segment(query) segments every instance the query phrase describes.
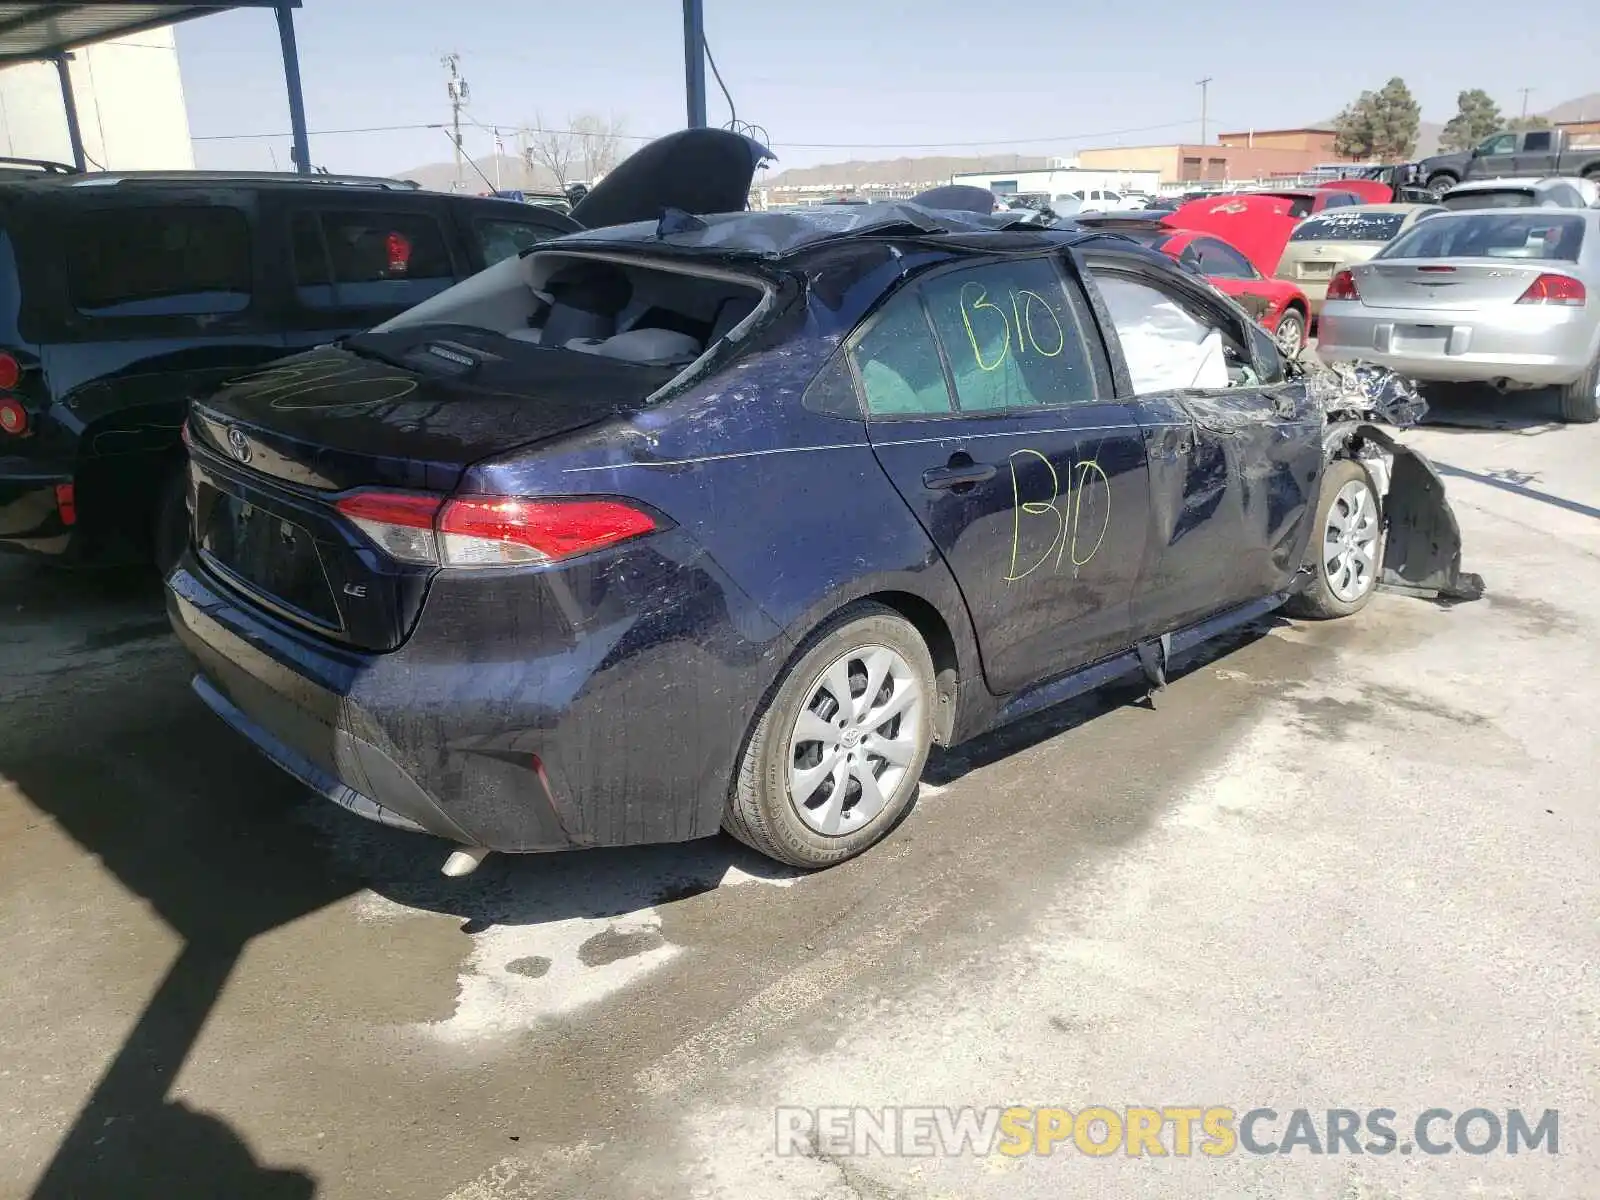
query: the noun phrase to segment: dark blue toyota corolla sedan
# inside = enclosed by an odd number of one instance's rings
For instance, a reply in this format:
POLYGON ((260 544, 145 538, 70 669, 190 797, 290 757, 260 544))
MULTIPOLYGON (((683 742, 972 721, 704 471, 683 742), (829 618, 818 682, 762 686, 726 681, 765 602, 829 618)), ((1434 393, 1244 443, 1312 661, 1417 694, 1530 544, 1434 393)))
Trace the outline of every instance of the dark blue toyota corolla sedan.
POLYGON ((809 868, 845 860, 883 837, 912 801, 931 742, 953 743, 1130 672, 1162 683, 1167 656, 1284 603, 1325 618, 1362 609, 1379 581, 1448 588, 1459 570, 1459 539, 1434 472, 1365 419, 1331 410, 1236 306, 1162 257, 1112 235, 1028 227, 1029 217, 882 204, 842 213, 663 217, 541 244, 371 331, 242 377, 194 408, 189 423, 193 543, 168 582, 171 621, 199 663, 198 695, 280 767, 360 814, 457 842, 448 872, 467 871, 489 851, 536 851, 699 838, 723 828, 772 857, 809 868))

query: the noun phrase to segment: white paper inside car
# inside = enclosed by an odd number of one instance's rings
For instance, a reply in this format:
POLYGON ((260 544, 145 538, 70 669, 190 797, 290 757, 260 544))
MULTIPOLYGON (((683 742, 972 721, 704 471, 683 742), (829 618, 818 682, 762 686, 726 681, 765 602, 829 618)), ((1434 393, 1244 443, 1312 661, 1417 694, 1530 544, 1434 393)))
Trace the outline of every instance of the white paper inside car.
POLYGON ((1136 394, 1188 388, 1227 388, 1229 380, 1221 332, 1201 321, 1156 289, 1128 280, 1100 274, 1096 280, 1113 318, 1136 394))

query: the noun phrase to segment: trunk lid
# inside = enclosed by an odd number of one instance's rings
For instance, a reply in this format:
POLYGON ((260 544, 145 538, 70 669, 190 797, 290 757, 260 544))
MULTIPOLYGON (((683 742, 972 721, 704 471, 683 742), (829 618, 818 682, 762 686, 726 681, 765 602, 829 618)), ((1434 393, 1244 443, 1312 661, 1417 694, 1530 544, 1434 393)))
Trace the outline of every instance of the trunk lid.
POLYGON ((586 229, 657 220, 668 207, 699 215, 744 211, 755 173, 762 162, 776 159, 770 150, 747 136, 722 129, 691 128, 658 138, 637 150, 602 178, 572 209, 571 218, 586 229))
POLYGON ((209 570, 278 616, 336 641, 373 652, 394 649, 406 639, 421 608, 434 568, 395 561, 382 553, 334 507, 339 495, 360 487, 451 494, 470 465, 521 446, 551 440, 639 407, 678 368, 631 365, 573 351, 525 344, 480 330, 433 325, 364 335, 286 359, 234 381, 193 407, 190 421, 195 545, 209 570))
POLYGON ((1560 270, 1562 263, 1530 262, 1524 265, 1505 259, 1472 260, 1453 259, 1424 261, 1380 260, 1353 268, 1362 303, 1375 307, 1442 311, 1473 310, 1495 305, 1515 303, 1538 277, 1553 268, 1560 270))

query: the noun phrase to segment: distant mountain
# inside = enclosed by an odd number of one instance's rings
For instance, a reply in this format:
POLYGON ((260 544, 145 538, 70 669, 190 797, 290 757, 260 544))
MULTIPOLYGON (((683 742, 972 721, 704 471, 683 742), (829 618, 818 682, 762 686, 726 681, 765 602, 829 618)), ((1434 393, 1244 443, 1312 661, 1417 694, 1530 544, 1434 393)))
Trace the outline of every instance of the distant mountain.
MULTIPOLYGON (((500 170, 499 181, 501 190, 557 191, 553 176, 542 168, 532 169, 521 159, 508 156, 487 156, 473 161, 478 169, 464 160, 461 170, 462 191, 474 195, 493 190, 491 185, 496 179, 496 165, 500 170)), ((455 163, 451 161, 423 165, 393 173, 393 178, 413 180, 425 189, 450 192, 456 190, 457 171, 455 163)))
POLYGON ((910 185, 947 182, 952 175, 961 173, 1044 169, 1050 164, 1047 157, 1002 154, 983 156, 945 156, 903 157, 887 160, 865 160, 789 169, 759 181, 757 186, 788 187, 827 185, 850 186, 870 183, 910 185))
POLYGON ((1543 114, 1554 123, 1594 120, 1600 120, 1600 92, 1595 92, 1557 105, 1543 114))

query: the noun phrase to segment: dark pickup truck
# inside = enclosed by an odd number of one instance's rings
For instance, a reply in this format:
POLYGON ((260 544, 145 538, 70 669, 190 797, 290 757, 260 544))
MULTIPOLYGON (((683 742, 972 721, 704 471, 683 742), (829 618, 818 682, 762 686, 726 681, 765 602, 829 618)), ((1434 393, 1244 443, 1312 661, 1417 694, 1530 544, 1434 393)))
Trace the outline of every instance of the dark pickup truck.
POLYGON ((1435 193, 1469 179, 1508 177, 1543 177, 1556 175, 1600 179, 1600 135, 1570 135, 1566 130, 1549 128, 1519 132, 1506 131, 1492 135, 1472 150, 1429 157, 1416 164, 1416 176, 1435 193))

